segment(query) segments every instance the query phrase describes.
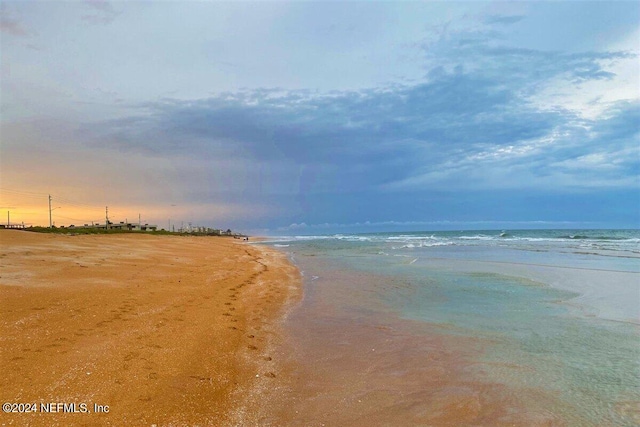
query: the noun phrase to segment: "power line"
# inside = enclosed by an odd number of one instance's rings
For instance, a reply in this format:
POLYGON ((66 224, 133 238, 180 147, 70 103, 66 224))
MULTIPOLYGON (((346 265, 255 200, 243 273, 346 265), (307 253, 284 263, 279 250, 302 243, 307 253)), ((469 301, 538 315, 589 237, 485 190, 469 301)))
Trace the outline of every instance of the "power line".
POLYGON ((35 192, 31 191, 17 190, 6 188, 0 187, 0 192, 6 192, 15 193, 23 195, 43 196, 47 196, 47 194, 45 193, 35 192))
POLYGON ((42 200, 47 195, 41 196, 31 195, 27 194, 9 193, 4 193, 3 195, 1 190, 0 193, 0 197, 3 199, 7 199, 14 200, 18 198, 22 200, 27 199, 31 201, 40 200, 42 200))
POLYGON ((83 219, 73 218, 61 215, 56 214, 55 216, 58 218, 61 218, 76 221, 85 223, 94 222, 99 222, 99 220, 94 220, 96 219, 91 220, 87 219, 83 219))
POLYGON ((4 193, 8 193, 7 195, 19 196, 28 198, 33 200, 47 197, 51 197, 57 201, 67 205, 98 210, 102 210, 99 206, 81 202, 75 201, 66 197, 37 192, 20 190, 16 190, 0 187, 0 194, 4 193))
POLYGON ((101 210, 101 207, 84 203, 72 201, 72 200, 62 197, 56 196, 56 200, 61 202, 61 203, 78 207, 88 208, 92 209, 101 210))
MULTIPOLYGON (((15 201, 13 197, 31 201, 36 200, 43 202, 47 200, 49 212, 49 226, 52 227, 54 223, 54 219, 61 219, 86 223, 99 223, 100 221, 95 219, 103 215, 107 224, 110 220, 110 217, 115 218, 127 216, 113 211, 109 212, 109 208, 105 207, 104 213, 100 214, 99 211, 103 211, 101 207, 87 203, 80 202, 64 197, 60 197, 53 194, 42 193, 35 191, 16 190, 4 187, 0 187, 0 195, 8 196, 8 200, 4 201, 8 208, 15 211, 20 204, 15 201), (71 217, 52 212, 63 207, 70 207, 74 207, 73 212, 84 211, 80 214, 95 218, 90 220, 86 219, 71 217)), ((138 215, 138 227, 142 224, 140 212, 138 215)))

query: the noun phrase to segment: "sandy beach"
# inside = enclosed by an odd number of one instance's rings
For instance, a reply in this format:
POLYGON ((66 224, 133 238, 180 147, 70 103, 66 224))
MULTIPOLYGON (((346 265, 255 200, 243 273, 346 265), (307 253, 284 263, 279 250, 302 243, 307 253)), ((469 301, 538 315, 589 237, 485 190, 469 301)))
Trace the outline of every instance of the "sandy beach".
POLYGON ((111 425, 163 426, 210 425, 241 425, 259 421, 258 396, 263 390, 277 389, 280 367, 278 357, 272 350, 280 343, 280 323, 290 303, 298 299, 301 291, 299 274, 283 254, 228 238, 139 235, 135 234, 68 236, 1 230, 0 235, 0 357, 3 374, 0 395, 3 403, 27 404, 12 410, 31 413, 1 413, 0 425, 34 426, 111 425))

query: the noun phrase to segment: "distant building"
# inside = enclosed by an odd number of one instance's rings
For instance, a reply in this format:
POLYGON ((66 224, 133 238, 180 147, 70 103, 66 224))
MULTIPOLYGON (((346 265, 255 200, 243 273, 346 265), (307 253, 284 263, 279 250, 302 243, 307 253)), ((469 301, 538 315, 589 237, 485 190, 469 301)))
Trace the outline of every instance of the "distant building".
MULTIPOLYGON (((158 225, 142 224, 125 222, 115 223, 110 222, 108 226, 109 229, 118 230, 141 231, 157 231, 158 225)), ((85 224, 81 226, 71 225, 67 227, 70 229, 107 229, 105 224, 85 224)))
POLYGON ((14 224, 0 224, 0 229, 23 229, 25 228, 24 224, 20 224, 16 223, 14 224))

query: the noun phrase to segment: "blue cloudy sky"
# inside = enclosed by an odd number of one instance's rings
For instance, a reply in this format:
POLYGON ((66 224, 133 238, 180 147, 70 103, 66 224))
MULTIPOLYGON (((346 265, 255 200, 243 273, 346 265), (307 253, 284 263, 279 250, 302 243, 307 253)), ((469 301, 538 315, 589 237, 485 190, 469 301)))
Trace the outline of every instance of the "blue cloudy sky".
POLYGON ((556 227, 640 227, 640 2, 304 2, 215 2, 3 1, 1 5, 0 204, 27 223, 48 223, 46 196, 53 195, 57 225, 104 219, 104 205, 108 205, 114 221, 137 218, 166 227, 168 220, 273 234, 308 234, 359 231, 556 227))

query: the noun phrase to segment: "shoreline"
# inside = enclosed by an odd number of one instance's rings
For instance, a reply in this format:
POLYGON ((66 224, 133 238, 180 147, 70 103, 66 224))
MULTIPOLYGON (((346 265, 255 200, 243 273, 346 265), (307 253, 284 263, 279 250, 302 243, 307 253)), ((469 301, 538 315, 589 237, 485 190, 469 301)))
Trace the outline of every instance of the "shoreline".
POLYGON ((5 380, 0 390, 3 402, 37 403, 36 413, 2 413, 0 421, 2 425, 79 425, 99 423, 109 425, 237 425, 259 419, 264 410, 258 397, 262 390, 277 386, 283 366, 272 351, 280 341, 282 322, 288 308, 302 295, 299 272, 280 251, 223 238, 139 235, 53 235, 3 229, 0 233, 1 362, 5 370, 5 380), (56 413, 43 413, 39 404, 48 402, 70 404, 56 413))

